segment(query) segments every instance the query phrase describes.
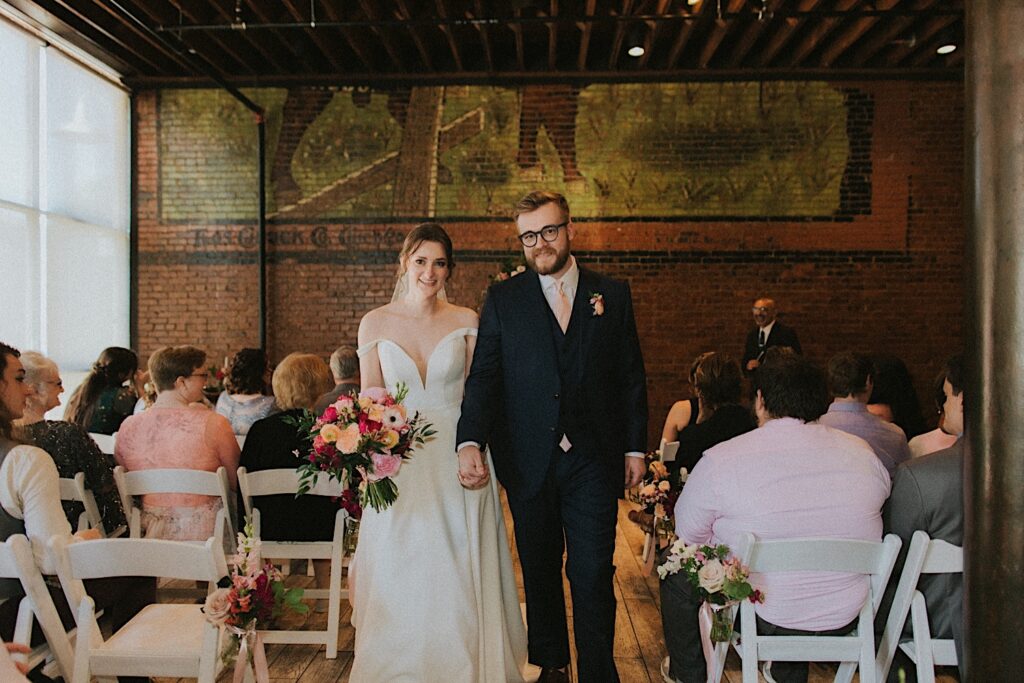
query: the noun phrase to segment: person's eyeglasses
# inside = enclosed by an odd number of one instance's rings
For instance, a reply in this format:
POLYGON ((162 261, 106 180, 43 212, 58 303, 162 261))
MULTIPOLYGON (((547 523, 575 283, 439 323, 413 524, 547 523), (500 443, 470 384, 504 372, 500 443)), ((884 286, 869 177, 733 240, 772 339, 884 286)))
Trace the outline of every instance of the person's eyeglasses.
POLYGON ((544 226, 540 231, 527 231, 518 235, 518 238, 525 247, 534 247, 538 242, 538 237, 542 237, 544 241, 549 243, 556 240, 560 229, 564 228, 568 225, 567 221, 560 224, 544 226))
POLYGON ((204 381, 209 379, 210 375, 209 371, 204 373, 194 373, 188 376, 193 377, 199 377, 204 379, 204 381))
POLYGON ((767 307, 753 307, 752 309, 752 313, 754 314, 761 313, 767 313, 770 309, 767 307))

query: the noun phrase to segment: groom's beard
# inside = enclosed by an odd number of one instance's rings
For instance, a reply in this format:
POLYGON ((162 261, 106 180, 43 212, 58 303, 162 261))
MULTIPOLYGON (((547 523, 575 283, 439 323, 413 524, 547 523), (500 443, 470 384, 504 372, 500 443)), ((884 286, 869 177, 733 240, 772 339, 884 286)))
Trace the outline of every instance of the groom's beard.
POLYGON ((540 275, 548 275, 560 271, 566 264, 570 256, 569 246, 566 244, 564 249, 557 250, 551 247, 546 247, 540 250, 533 250, 525 256, 528 266, 540 275), (556 258, 548 264, 542 266, 536 262, 536 256, 548 253, 554 254, 556 258))

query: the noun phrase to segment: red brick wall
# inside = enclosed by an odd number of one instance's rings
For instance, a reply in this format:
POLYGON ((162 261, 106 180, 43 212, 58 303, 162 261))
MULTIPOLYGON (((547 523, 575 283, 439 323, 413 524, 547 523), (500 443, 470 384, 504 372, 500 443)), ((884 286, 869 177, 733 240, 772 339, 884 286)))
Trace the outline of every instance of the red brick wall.
MULTIPOLYGON (((848 221, 707 221, 580 223, 575 251, 598 270, 631 282, 649 381, 651 441, 654 446, 669 405, 685 394, 685 375, 693 356, 709 349, 741 354, 753 299, 766 294, 776 298, 784 321, 798 329, 806 355, 822 362, 839 350, 890 351, 904 359, 914 377, 926 414, 930 412, 929 381, 947 356, 961 344, 963 321, 962 257, 964 246, 963 183, 963 89, 960 83, 872 82, 842 85, 870 94, 875 104, 871 135, 872 211, 848 221)), ((137 295, 138 347, 144 356, 163 344, 196 343, 218 360, 243 346, 257 345, 257 271, 253 224, 163 222, 160 201, 188 202, 188 198, 160 184, 158 92, 140 92, 135 99, 137 140, 136 179, 139 290, 137 295)), ((297 349, 327 355, 340 343, 354 343, 360 316, 391 298, 398 246, 411 223, 361 225, 311 221, 270 226, 268 346, 275 361, 297 349)), ((512 250, 511 228, 501 224, 453 221, 437 216, 450 230, 461 260, 448 291, 453 302, 475 307, 489 279, 512 250)), ((253 195, 225 197, 225 202, 256 202, 253 195)), ((195 149, 195 164, 202 164, 204 149, 195 149)))

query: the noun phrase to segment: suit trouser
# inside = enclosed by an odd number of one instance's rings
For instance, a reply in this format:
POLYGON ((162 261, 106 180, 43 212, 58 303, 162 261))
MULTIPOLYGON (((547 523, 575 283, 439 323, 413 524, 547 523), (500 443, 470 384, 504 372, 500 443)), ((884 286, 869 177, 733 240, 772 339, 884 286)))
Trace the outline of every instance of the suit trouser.
POLYGON ((617 492, 609 484, 606 469, 592 457, 572 450, 568 453, 555 448, 544 484, 536 494, 524 498, 508 492, 509 505, 513 516, 517 549, 521 563, 526 597, 530 662, 543 667, 564 667, 570 660, 562 576, 563 550, 566 554, 565 570, 571 589, 578 676, 580 683, 613 683, 619 680, 613 658, 615 611, 613 558, 617 515, 617 492))
MULTIPOLYGON (((681 682, 702 681, 706 679, 706 662, 701 640, 698 618, 701 602, 696 591, 683 573, 676 573, 661 581, 660 595, 664 636, 670 659, 670 676, 681 682)), ((813 632, 777 626, 757 617, 757 632, 761 635, 817 635, 822 636, 843 635, 851 632, 857 625, 856 617, 850 624, 835 630, 813 632)), ((807 683, 809 668, 806 662, 780 662, 772 662, 771 673, 776 683, 807 683)))

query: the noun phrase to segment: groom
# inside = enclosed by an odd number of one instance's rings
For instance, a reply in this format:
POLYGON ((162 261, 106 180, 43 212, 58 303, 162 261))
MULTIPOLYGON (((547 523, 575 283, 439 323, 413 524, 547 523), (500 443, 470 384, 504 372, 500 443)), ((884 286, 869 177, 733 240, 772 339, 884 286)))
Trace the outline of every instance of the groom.
POLYGON ((490 445, 497 476, 507 492, 522 569, 526 598, 530 661, 543 669, 540 681, 569 681, 564 670, 570 659, 562 577, 563 551, 567 551, 566 572, 571 588, 579 683, 618 682, 613 656, 615 610, 613 557, 619 492, 638 483, 643 475, 647 425, 646 381, 628 285, 580 267, 569 251, 575 233, 566 199, 558 193, 536 191, 519 200, 513 217, 530 271, 492 286, 484 304, 472 366, 466 385, 457 435, 461 482, 470 489, 482 486, 490 477, 479 448, 490 445))

